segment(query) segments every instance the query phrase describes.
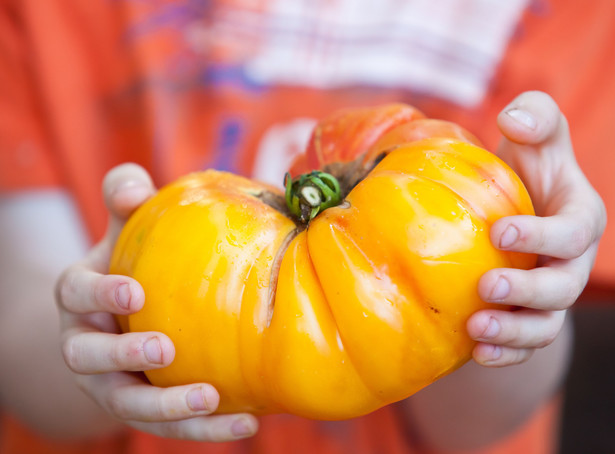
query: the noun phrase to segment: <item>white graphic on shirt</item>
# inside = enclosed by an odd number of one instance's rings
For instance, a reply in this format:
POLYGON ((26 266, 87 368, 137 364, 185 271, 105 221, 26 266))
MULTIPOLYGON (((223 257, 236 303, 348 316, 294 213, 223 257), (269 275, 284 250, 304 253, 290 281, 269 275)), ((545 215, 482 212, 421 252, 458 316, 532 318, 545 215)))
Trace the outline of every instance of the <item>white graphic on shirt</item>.
POLYGON ((216 10, 201 39, 195 39, 199 32, 191 29, 189 44, 199 53, 226 59, 233 65, 241 62, 248 79, 257 84, 299 85, 325 89, 349 86, 376 86, 400 88, 445 99, 467 107, 477 105, 481 100, 528 0, 272 0, 247 3, 257 5, 251 8, 244 1, 230 0, 216 10))
POLYGON ((282 188, 284 175, 289 168, 296 156, 304 152, 312 132, 316 124, 315 119, 305 118, 299 118, 287 123, 279 124, 275 124, 266 131, 258 146, 257 155, 253 170, 253 177, 258 180, 275 185, 282 188))

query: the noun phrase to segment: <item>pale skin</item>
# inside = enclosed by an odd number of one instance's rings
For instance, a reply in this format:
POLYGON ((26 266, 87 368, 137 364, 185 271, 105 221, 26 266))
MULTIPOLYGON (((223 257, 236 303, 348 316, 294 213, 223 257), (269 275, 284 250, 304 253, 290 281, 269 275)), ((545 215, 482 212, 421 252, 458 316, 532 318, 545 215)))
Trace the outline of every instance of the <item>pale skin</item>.
MULTIPOLYGON (((470 364, 399 404, 414 433, 426 444, 438 448, 470 448, 484 445, 516 428, 536 407, 556 393, 565 374, 570 348, 571 331, 565 315, 586 285, 606 219, 603 203, 579 169, 571 145, 566 121, 551 98, 540 92, 526 92, 514 100, 497 118, 503 137, 498 154, 520 174, 532 196, 538 217, 523 216, 504 218, 492 225, 491 240, 499 248, 540 254, 540 267, 529 271, 494 269, 482 276, 478 290, 483 300, 521 307, 515 312, 488 310, 477 312, 467 321, 468 334, 478 341, 470 364)), ((129 214, 156 191, 146 171, 135 165, 123 165, 111 171, 104 181, 103 192, 111 217, 107 235, 80 262, 65 269, 55 287, 61 332, 49 327, 56 317, 50 295, 26 288, 49 289, 59 273, 52 269, 37 276, 42 286, 33 286, 27 262, 21 266, 2 254, 2 269, 18 269, 2 291, 0 360, 15 373, 1 375, 1 405, 45 434, 63 437, 82 437, 103 434, 126 425, 161 436, 206 441, 227 441, 254 435, 258 429, 258 419, 249 414, 213 415, 220 398, 212 385, 201 383, 163 389, 151 386, 134 372, 167 366, 174 360, 174 346, 167 336, 155 332, 119 334, 112 315, 136 313, 145 303, 141 285, 128 277, 106 275, 111 248, 129 214), (73 412, 60 415, 53 411, 71 399, 73 412), (11 299, 21 298, 24 304, 8 306, 11 299), (49 377, 54 378, 54 393, 49 393, 49 377), (7 346, 23 345, 22 351, 7 346)), ((17 255, 19 246, 7 248, 17 255)), ((17 244, 8 238, 7 246, 17 244)))

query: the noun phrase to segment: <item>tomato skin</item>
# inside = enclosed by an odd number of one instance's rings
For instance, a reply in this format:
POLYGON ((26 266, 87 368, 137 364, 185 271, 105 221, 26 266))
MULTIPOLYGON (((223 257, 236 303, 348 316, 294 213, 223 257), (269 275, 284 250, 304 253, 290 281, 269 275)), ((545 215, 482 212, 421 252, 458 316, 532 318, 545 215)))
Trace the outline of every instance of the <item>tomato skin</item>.
POLYGON ((126 329, 133 331, 157 331, 165 333, 173 340, 176 350, 175 359, 170 367, 145 372, 152 384, 167 386, 179 383, 210 382, 216 385, 221 393, 220 411, 240 410, 258 412, 267 403, 251 397, 265 394, 259 381, 243 379, 244 377, 261 376, 260 339, 268 318, 272 264, 285 239, 296 228, 293 222, 252 195, 270 188, 234 175, 211 171, 186 176, 165 187, 131 216, 117 242, 111 264, 111 272, 132 276, 143 285, 146 297, 145 308, 128 318, 126 329))
POLYGON ((352 109, 343 109, 335 112, 317 124, 312 134, 305 154, 299 156, 291 166, 290 172, 293 176, 313 170, 322 169, 326 164, 352 161, 371 147, 387 132, 399 125, 406 124, 425 117, 423 113, 411 106, 399 103, 380 106, 352 109))
POLYGON ((469 360, 474 343, 467 335, 465 325, 470 314, 490 306, 479 299, 476 283, 483 273, 495 267, 533 268, 536 256, 497 250, 490 242, 489 227, 502 216, 534 213, 528 193, 515 173, 494 155, 473 144, 475 138, 452 123, 426 121, 415 109, 397 105, 382 107, 377 116, 369 109, 333 117, 333 126, 327 130, 327 154, 317 154, 313 145, 295 167, 312 161, 324 167, 338 159, 359 159, 372 170, 346 195, 344 204, 325 210, 299 231, 292 220, 262 200, 263 191, 283 197, 276 189, 228 173, 209 171, 188 175, 167 186, 135 212, 121 233, 111 261, 111 272, 133 276, 142 284, 147 298, 144 308, 123 322, 125 331, 160 331, 168 335, 176 346, 176 358, 169 367, 145 372, 149 380, 158 387, 208 381, 221 392, 220 413, 249 411, 256 414, 287 412, 316 419, 345 419, 365 414, 410 395, 469 360), (371 130, 356 135, 350 147, 340 151, 352 136, 341 132, 336 146, 334 131, 342 123, 354 131, 371 130))

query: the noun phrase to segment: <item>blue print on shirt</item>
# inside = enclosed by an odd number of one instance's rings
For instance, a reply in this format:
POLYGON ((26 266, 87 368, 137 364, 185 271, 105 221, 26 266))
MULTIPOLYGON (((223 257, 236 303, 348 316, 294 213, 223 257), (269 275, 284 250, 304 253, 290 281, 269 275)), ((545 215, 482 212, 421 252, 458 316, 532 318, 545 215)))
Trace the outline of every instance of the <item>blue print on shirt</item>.
POLYGON ((154 7, 152 13, 143 20, 133 24, 126 30, 124 37, 126 41, 130 42, 161 30, 162 29, 171 29, 180 30, 186 25, 196 20, 202 19, 207 13, 211 5, 211 0, 188 0, 178 1, 171 3, 159 1, 145 0, 112 0, 121 3, 142 3, 154 7))
POLYGON ((151 6, 149 14, 139 21, 130 25, 123 35, 123 39, 128 46, 133 45, 139 41, 151 39, 160 33, 172 34, 175 44, 173 51, 165 57, 158 74, 149 75, 155 79, 156 85, 170 91, 188 91, 197 89, 201 87, 230 87, 252 92, 261 91, 264 87, 249 78, 240 62, 233 64, 221 64, 206 60, 204 56, 196 54, 190 47, 184 35, 185 30, 192 24, 206 22, 212 11, 212 2, 208 0, 185 0, 172 3, 150 0, 109 0, 112 1, 130 3, 143 3, 151 6))
POLYGON ((240 173, 237 167, 237 160, 236 158, 240 151, 242 139, 244 134, 245 126, 240 118, 231 117, 224 120, 220 126, 218 138, 214 149, 214 153, 210 161, 206 163, 205 168, 209 168, 236 173, 240 173))

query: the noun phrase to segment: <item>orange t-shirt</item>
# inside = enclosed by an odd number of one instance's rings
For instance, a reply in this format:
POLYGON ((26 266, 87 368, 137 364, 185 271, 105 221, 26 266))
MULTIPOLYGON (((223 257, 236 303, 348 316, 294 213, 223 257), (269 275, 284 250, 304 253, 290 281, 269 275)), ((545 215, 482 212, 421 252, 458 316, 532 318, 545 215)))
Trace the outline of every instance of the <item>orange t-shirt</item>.
MULTIPOLYGON (((505 8, 500 16, 515 15, 528 0, 495 3, 516 4, 518 8, 495 6, 476 21, 471 18, 484 2, 473 0, 448 0, 421 7, 424 11, 404 10, 401 5, 431 3, 386 1, 374 11, 366 0, 365 13, 352 23, 351 12, 332 10, 317 22, 313 2, 225 1, 65 1, 1 0, 0 19, 0 191, 62 184, 73 191, 94 239, 103 235, 105 214, 100 193, 100 181, 107 170, 120 162, 135 161, 149 169, 159 185, 187 172, 214 166, 246 175, 286 159, 259 149, 287 147, 281 153, 294 153, 311 122, 338 108, 402 100, 418 107, 429 116, 457 122, 475 134, 493 151, 499 138, 494 117, 515 96, 526 89, 544 90, 553 96, 569 120, 578 161, 610 209, 615 204, 615 185, 611 184, 615 163, 609 153, 615 146, 615 136, 611 130, 615 120, 615 4, 609 0, 596 0, 587 4, 573 0, 532 0, 512 37, 497 35, 498 29, 511 29, 504 19, 490 16, 505 8), (467 39, 457 39, 446 31, 459 29, 467 39), (377 59, 373 65, 362 65, 363 55, 377 59), (379 18, 378 12, 388 15, 375 24, 363 16, 379 18), (488 30, 495 36, 476 36, 476 30, 488 30), (411 21, 416 12, 431 16, 411 21), (460 80, 453 93, 445 89, 460 80), (450 76, 442 81, 436 75, 444 73, 450 76), (395 68, 404 74, 392 78, 395 68)), ((590 284, 615 289, 615 269, 608 258, 615 252, 615 226, 607 225, 590 284)), ((348 2, 318 2, 318 7, 352 4, 348 2)))
MULTIPOLYGON (((99 184, 105 172, 118 163, 134 160, 149 169, 159 185, 190 171, 214 167, 252 176, 263 168, 288 161, 288 156, 300 149, 312 121, 338 108, 403 100, 418 107, 429 116, 455 121, 480 137, 489 149, 495 149, 499 135, 495 123, 496 114, 515 96, 528 88, 550 92, 568 118, 579 163, 610 209, 615 204, 615 185, 611 184, 615 162, 609 154, 615 145, 611 127, 615 119, 615 6, 611 0, 597 0, 587 4, 573 0, 513 0, 494 6, 475 0, 444 0, 440 2, 402 2, 387 0, 376 5, 366 0, 351 2, 318 2, 319 16, 312 1, 289 2, 224 0, 206 2, 185 0, 146 2, 126 0, 41 2, 36 0, 1 0, 0 17, 0 190, 6 191, 51 185, 66 185, 76 197, 93 239, 100 237, 106 225, 99 184), (519 27, 515 20, 529 2, 519 27)), ((615 227, 607 226, 590 284, 615 289, 615 269, 608 258, 615 252, 615 227)))
MULTIPOLYGON (((316 15, 313 0, 292 2, 224 0, 210 1, 67 0, 52 2, 36 0, 0 0, 0 151, 0 191, 12 191, 61 185, 73 193, 94 241, 104 233, 106 215, 99 189, 104 173, 121 162, 134 161, 146 167, 159 185, 187 172, 212 167, 279 182, 285 166, 302 147, 313 121, 338 108, 401 101, 417 106, 429 116, 459 122, 494 150, 499 136, 495 123, 496 114, 515 96, 528 88, 550 92, 568 117, 579 162, 610 208, 615 205, 615 187, 609 182, 615 163, 607 154, 615 145, 609 129, 615 118, 615 86, 613 53, 615 40, 615 4, 610 0, 596 0, 588 4, 571 0, 535 1, 513 0, 494 6, 475 0, 415 2, 356 0, 360 5, 347 10, 349 2, 317 2, 322 11, 316 15)), ((365 417, 338 423, 308 421, 284 415, 264 417, 260 433, 251 440, 218 445, 177 442, 130 431, 117 438, 70 447, 37 439, 11 419, 5 417, 0 452, 187 452, 227 453, 244 452, 419 452, 391 406, 365 417)), ((485 453, 553 452, 558 407, 556 402, 544 406, 512 436, 485 453)), ((608 228, 590 283, 615 293, 615 271, 606 258, 615 251, 615 229, 608 228)))
MULTIPOLYGON (((436 451, 420 449, 409 428, 405 428, 391 405, 364 417, 352 420, 333 422, 307 420, 289 415, 273 415, 261 417, 259 433, 252 438, 226 443, 207 443, 167 439, 131 430, 114 438, 73 443, 52 441, 39 438, 12 419, 4 417, 0 441, 0 452, 4 454, 164 454, 289 454, 446 454, 436 451)), ((554 454, 557 450, 561 399, 557 397, 541 407, 520 427, 507 437, 487 447, 469 452, 456 450, 454 454, 554 454)))

